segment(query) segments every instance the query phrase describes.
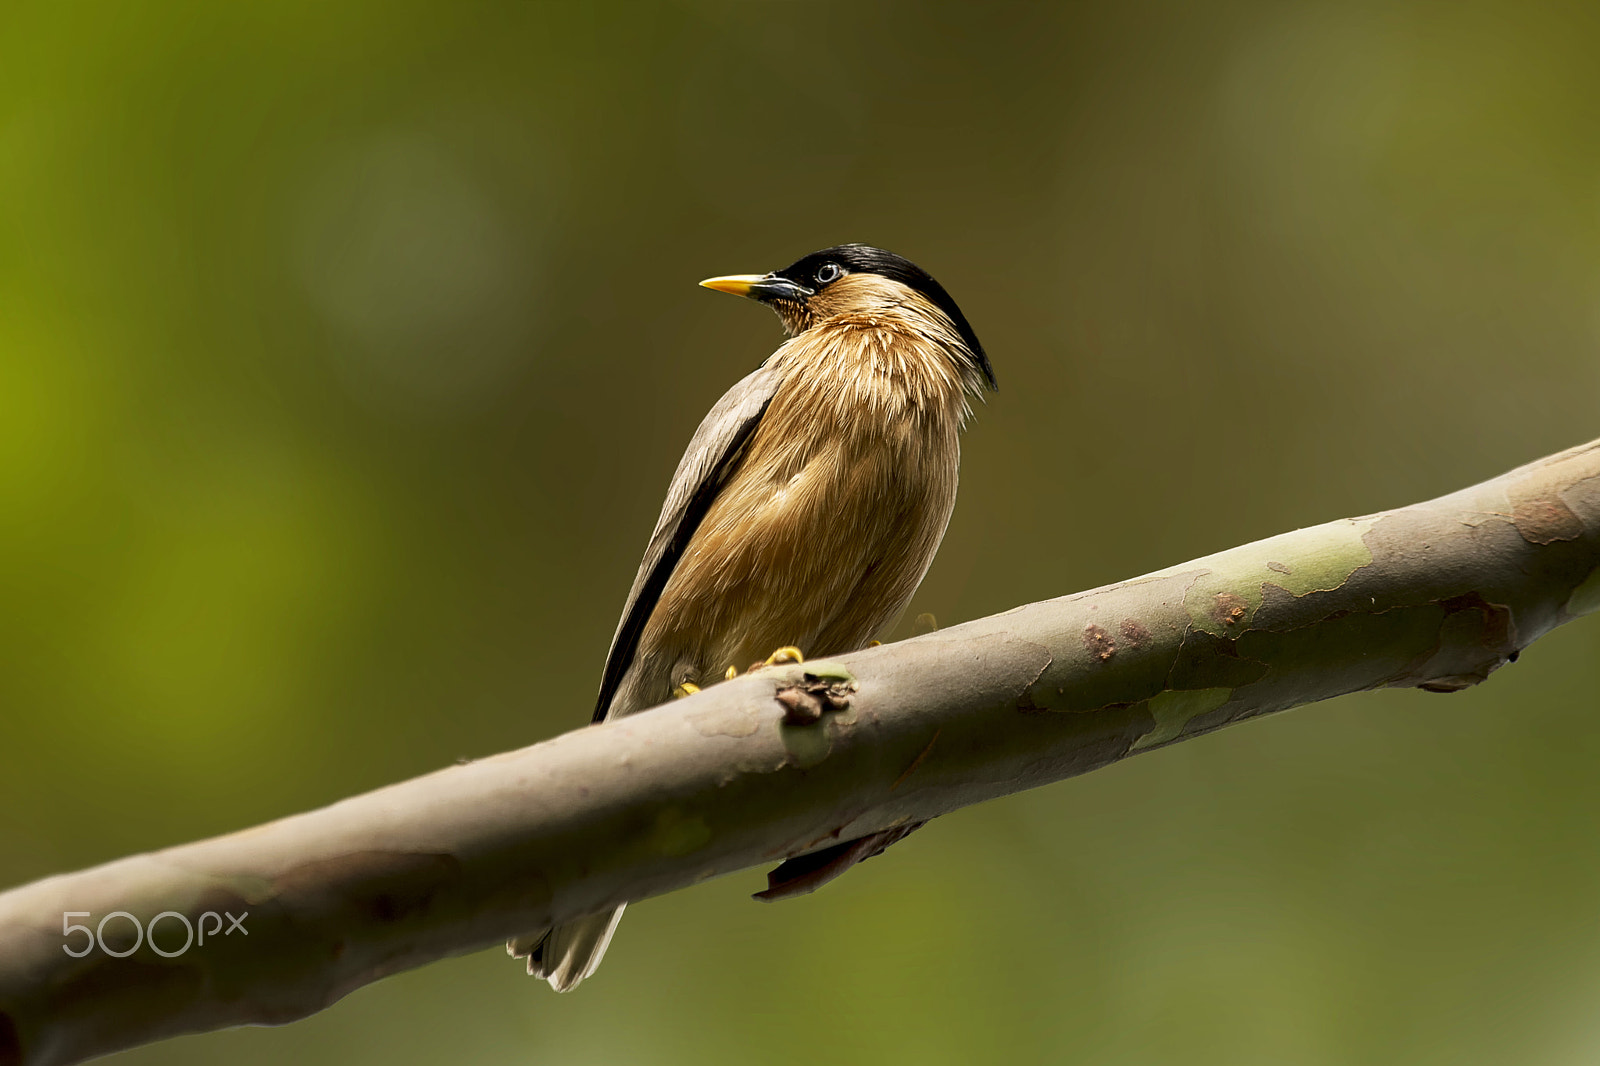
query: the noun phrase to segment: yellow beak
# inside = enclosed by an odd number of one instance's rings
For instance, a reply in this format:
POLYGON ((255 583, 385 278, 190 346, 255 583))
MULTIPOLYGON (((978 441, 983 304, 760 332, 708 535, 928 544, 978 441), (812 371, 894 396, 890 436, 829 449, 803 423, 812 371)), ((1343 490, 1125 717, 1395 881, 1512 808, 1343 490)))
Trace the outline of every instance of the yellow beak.
POLYGON ((764 275, 752 274, 732 275, 712 278, 701 281, 700 285, 714 290, 740 296, 750 296, 754 286, 764 280, 764 275))
POLYGON ((775 274, 758 275, 749 274, 718 277, 701 281, 700 285, 719 291, 750 298, 762 303, 784 302, 802 304, 813 295, 815 291, 775 274))

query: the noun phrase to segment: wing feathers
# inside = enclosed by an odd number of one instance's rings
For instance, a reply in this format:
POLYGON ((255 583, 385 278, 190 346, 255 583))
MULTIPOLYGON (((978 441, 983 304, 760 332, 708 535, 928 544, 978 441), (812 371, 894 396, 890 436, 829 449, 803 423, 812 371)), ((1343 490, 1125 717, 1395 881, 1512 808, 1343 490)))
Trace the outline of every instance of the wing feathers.
POLYGON ((593 721, 603 721, 624 675, 633 661, 642 632, 684 550, 710 506, 740 464, 745 447, 776 392, 782 376, 771 359, 727 391, 700 424, 676 470, 661 513, 630 592, 606 662, 593 721))

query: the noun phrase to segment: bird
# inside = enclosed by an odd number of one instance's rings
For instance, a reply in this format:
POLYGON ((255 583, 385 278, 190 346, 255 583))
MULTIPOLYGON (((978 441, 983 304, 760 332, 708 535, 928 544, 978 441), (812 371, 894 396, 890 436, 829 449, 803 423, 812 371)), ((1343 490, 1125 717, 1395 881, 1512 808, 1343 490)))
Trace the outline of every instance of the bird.
MULTIPOLYGON (((901 615, 932 562, 952 513, 957 492, 960 433, 972 416, 973 403, 999 387, 986 353, 962 311, 939 282, 905 257, 866 244, 842 244, 812 253, 772 273, 722 276, 699 282, 703 287, 752 299, 775 311, 788 338, 759 367, 730 388, 703 419, 679 463, 627 599, 604 666, 593 721, 600 722, 658 707, 754 665, 845 653, 866 646, 901 615)), ((569 991, 596 971, 627 904, 508 941, 508 952, 558 992, 569 991)), ((903 836, 912 825, 788 861, 773 873, 767 898, 808 891, 903 836)))

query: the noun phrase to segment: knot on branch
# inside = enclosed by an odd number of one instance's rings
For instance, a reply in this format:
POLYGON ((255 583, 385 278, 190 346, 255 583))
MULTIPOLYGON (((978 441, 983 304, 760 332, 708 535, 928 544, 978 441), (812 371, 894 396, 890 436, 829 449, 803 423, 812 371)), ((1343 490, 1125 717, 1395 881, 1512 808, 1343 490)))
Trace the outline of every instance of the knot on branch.
POLYGON ((776 692, 774 697, 785 707, 784 722, 790 725, 810 725, 818 722, 826 711, 841 711, 848 708, 851 694, 857 690, 857 683, 852 679, 822 676, 807 672, 799 682, 787 685, 776 692))

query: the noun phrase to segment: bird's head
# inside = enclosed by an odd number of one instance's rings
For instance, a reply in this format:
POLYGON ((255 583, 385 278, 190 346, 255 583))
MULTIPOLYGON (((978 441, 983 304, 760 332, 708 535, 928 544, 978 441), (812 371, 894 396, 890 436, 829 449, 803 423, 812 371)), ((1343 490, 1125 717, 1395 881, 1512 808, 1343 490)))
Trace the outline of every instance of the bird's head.
POLYGON ((774 309, 792 336, 837 316, 912 304, 929 304, 933 313, 946 318, 966 356, 992 390, 998 386, 983 347, 959 307, 937 280, 908 260, 889 251, 862 244, 845 244, 817 251, 780 270, 763 275, 733 275, 708 279, 699 283, 706 287, 756 300, 774 309))

